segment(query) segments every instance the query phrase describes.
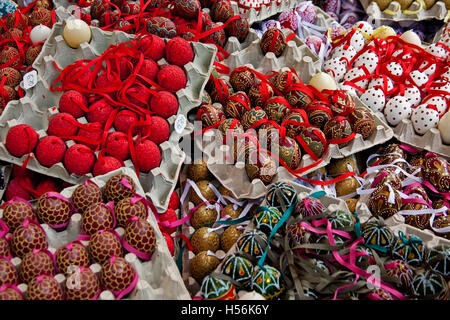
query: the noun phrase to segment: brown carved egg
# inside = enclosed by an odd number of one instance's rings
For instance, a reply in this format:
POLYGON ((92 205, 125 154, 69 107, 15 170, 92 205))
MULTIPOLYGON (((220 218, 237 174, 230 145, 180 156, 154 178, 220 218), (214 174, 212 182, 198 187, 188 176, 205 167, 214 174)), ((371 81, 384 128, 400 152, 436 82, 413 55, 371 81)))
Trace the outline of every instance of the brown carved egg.
POLYGON ((247 175, 251 181, 255 179, 260 179, 262 182, 267 183, 271 182, 274 176, 277 172, 277 166, 274 159, 266 152, 262 151, 256 155, 257 159, 256 161, 252 161, 245 166, 247 175))
POLYGON ((202 251, 206 251, 211 250, 209 251, 216 252, 219 248, 219 241, 220 243, 219 235, 213 231, 209 231, 209 228, 203 227, 194 232, 191 239, 191 243, 194 249, 193 252, 197 254, 202 251))
POLYGON ((220 245, 221 243, 221 248, 227 253, 236 242, 243 233, 243 230, 239 230, 236 225, 233 225, 229 227, 225 229, 225 230, 221 236, 221 240, 220 245))
POLYGON ((233 204, 227 204, 229 205, 225 206, 223 212, 224 216, 229 216, 233 219, 238 219, 243 210, 241 207, 237 207, 235 210, 235 205, 233 204))
POLYGON ((47 192, 40 197, 38 201, 36 212, 39 219, 42 223, 45 223, 52 227, 66 223, 69 219, 71 214, 71 208, 69 200, 57 193, 51 192, 47 192))
POLYGON ((14 285, 5 285, 0 287, 0 301, 6 301, 19 300, 23 300, 23 296, 19 291, 18 289, 11 287, 14 285))
POLYGON ((294 138, 299 135, 302 129, 302 128, 303 127, 298 124, 304 123, 307 119, 307 114, 305 113, 302 114, 300 111, 290 111, 282 120, 283 125, 286 129, 286 135, 292 138, 294 138))
POLYGON ((9 257, 11 253, 10 250, 8 241, 4 238, 1 238, 0 236, 0 257, 9 257))
POLYGON ((333 117, 333 113, 329 107, 329 106, 319 101, 317 101, 309 104, 306 110, 307 114, 310 124, 322 130, 323 130, 326 123, 328 121, 333 117))
POLYGON ((129 219, 134 216, 137 216, 143 219, 146 219, 148 215, 147 208, 141 198, 135 197, 133 198, 127 198, 123 199, 114 207, 114 211, 117 221, 117 225, 125 228, 128 220, 129 219))
POLYGON ((120 257, 123 256, 123 251, 122 244, 120 239, 113 230, 100 230, 91 236, 89 243, 88 250, 90 257, 95 261, 101 264, 111 257, 116 256, 120 257))
POLYGON ((239 91, 229 96, 229 97, 228 101, 224 107, 225 114, 227 117, 240 120, 246 111, 250 110, 251 106, 251 103, 249 98, 245 92, 239 91))
POLYGON ((86 209, 82 216, 81 225, 81 231, 88 235, 92 235, 100 230, 106 229, 110 229, 114 228, 114 220, 113 213, 108 205, 103 203, 99 203, 93 205, 86 209))
POLYGON ((126 226, 124 239, 125 243, 138 251, 138 253, 133 252, 139 257, 147 261, 151 259, 151 257, 155 250, 156 246, 156 236, 155 231, 151 224, 145 219, 137 217, 132 217, 128 222, 126 226), (143 252, 143 255, 139 254, 143 252))
POLYGON ((364 107, 358 107, 353 110, 348 116, 350 121, 354 132, 362 135, 363 139, 367 139, 371 135, 375 128, 374 118, 370 111, 364 107))
MULTIPOLYGON (((213 190, 209 185, 211 181, 205 180, 201 180, 197 182, 196 183, 196 184, 199 190, 203 197, 207 200, 216 200, 217 198, 213 190)), ((198 205, 204 201, 197 195, 197 194, 193 187, 189 190, 189 201, 190 201, 195 204, 193 205, 198 205)))
POLYGON ((448 163, 446 160, 433 154, 427 154, 422 168, 423 178, 428 181, 440 192, 446 193, 450 191, 450 175, 448 163))
POLYGON ((22 282, 27 283, 36 277, 44 274, 53 276, 55 273, 55 268, 53 263, 52 254, 47 250, 41 249, 37 249, 30 252, 24 257, 20 265, 19 270, 19 276, 22 282))
POLYGON ((286 42, 285 37, 281 29, 275 28, 268 28, 264 33, 261 39, 260 43, 260 47, 264 55, 269 52, 273 52, 277 57, 281 56, 286 46, 286 42))
POLYGON ((216 210, 214 208, 208 209, 206 205, 207 204, 203 204, 195 211, 191 217, 190 222, 191 226, 196 229, 197 229, 204 226, 209 226, 213 224, 217 219, 218 214, 216 210))
POLYGON ((86 180, 83 184, 78 185, 74 191, 71 198, 73 204, 75 208, 79 213, 83 213, 85 209, 92 205, 97 203, 101 203, 103 200, 102 192, 100 188, 96 184, 90 180, 86 180))
POLYGON ((195 182, 202 180, 207 180, 211 178, 211 174, 207 166, 206 160, 203 158, 197 160, 196 161, 195 159, 193 163, 189 165, 187 172, 188 178, 194 181, 195 182))
POLYGON ((300 79, 296 73, 289 70, 287 71, 283 71, 278 73, 272 77, 271 76, 270 81, 277 90, 282 93, 286 90, 285 89, 296 83, 300 83, 300 79))
POLYGON ((307 107, 313 100, 313 97, 302 85, 298 84, 293 84, 285 89, 284 93, 287 100, 292 107, 298 109, 303 109, 307 107))
POLYGON ((98 278, 89 267, 79 267, 72 272, 65 280, 65 293, 68 300, 92 300, 96 298, 100 293, 100 282, 98 278))
POLYGON ((114 203, 118 203, 121 200, 128 197, 133 197, 134 193, 136 190, 136 186, 132 178, 124 174, 117 174, 109 179, 106 184, 103 191, 107 201, 114 201, 114 203), (124 184, 121 180, 125 179, 124 181, 128 183, 131 187, 131 189, 124 184))
POLYGON ((12 253, 16 256, 22 258, 28 253, 36 249, 47 249, 48 244, 45 232, 37 222, 30 220, 26 220, 23 224, 16 228, 12 235, 11 242, 10 244, 12 253))
POLYGON ((34 211, 31 205, 28 203, 19 199, 13 200, 7 203, 3 210, 3 214, 2 219, 6 224, 9 228, 11 232, 13 231, 27 219, 36 219, 34 211))
POLYGON ((88 252, 84 245, 78 241, 74 241, 64 245, 59 248, 55 254, 55 259, 56 265, 59 271, 65 274, 69 274, 71 266, 77 266, 79 267, 88 266, 90 263, 88 252))
POLYGON ((63 293, 61 288, 58 282, 52 276, 44 275, 40 275, 32 280, 28 283, 28 287, 26 293, 26 300, 63 300, 63 293))
POLYGON ((191 260, 190 269, 191 276, 199 283, 201 283, 203 279, 213 271, 214 271, 221 261, 216 257, 212 255, 208 255, 206 250, 199 253, 191 260))
POLYGON ((389 202, 390 189, 385 185, 377 187, 370 197, 369 202, 369 207, 371 211, 374 216, 380 216, 385 219, 386 219, 392 216, 396 213, 401 209, 402 202, 400 196, 396 190, 392 188, 393 196, 393 203, 389 202))
POLYGON ((248 95, 249 98, 251 102, 251 105, 255 107, 259 106, 262 107, 266 102, 266 101, 274 95, 274 91, 272 87, 269 82, 263 81, 262 81, 258 84, 256 84, 250 88, 248 95))
POLYGON ((257 124, 260 120, 267 119, 268 119, 266 112, 262 109, 258 107, 259 108, 254 108, 244 113, 241 120, 241 124, 243 125, 245 131, 246 130, 250 129, 254 129, 256 130, 262 123, 257 124))
POLYGON ((19 282, 19 278, 18 273, 16 269, 12 263, 8 260, 4 258, 0 258, 0 286, 4 285, 5 284, 18 284, 19 282))
POLYGON ((234 69, 230 75, 230 83, 235 91, 242 91, 246 93, 248 93, 251 87, 255 85, 257 82, 256 76, 255 75, 249 68, 245 67, 240 67, 235 69, 234 69))
POLYGON ((111 291, 115 294, 122 291, 126 289, 131 285, 134 280, 136 275, 134 267, 127 261, 121 257, 110 257, 102 266, 100 277, 100 281, 104 288, 111 291))
POLYGON ((326 138, 330 140, 330 143, 334 143, 338 144, 340 148, 345 147, 349 141, 339 143, 335 140, 345 139, 352 135, 353 131, 351 125, 349 121, 346 117, 340 116, 335 116, 326 123, 324 127, 323 133, 325 134, 326 138))

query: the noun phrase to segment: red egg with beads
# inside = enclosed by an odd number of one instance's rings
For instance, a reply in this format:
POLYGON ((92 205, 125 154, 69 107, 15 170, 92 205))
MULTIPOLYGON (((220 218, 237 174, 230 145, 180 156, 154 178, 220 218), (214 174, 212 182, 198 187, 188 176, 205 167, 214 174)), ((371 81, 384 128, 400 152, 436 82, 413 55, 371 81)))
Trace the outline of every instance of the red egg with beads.
POLYGON ((133 266, 127 261, 121 257, 110 257, 102 266, 100 277, 100 281, 104 288, 113 292, 117 296, 118 293, 123 291, 131 286, 137 275, 133 266))
POLYGON ((124 174, 118 174, 108 179, 103 191, 107 201, 113 201, 116 203, 125 198, 133 197, 136 190, 136 186, 132 178, 124 174))
POLYGON ((73 241, 66 244, 62 246, 56 251, 55 256, 55 262, 57 267, 59 271, 65 274, 69 274, 73 268, 72 266, 76 266, 80 267, 89 265, 90 261, 87 249, 81 242, 77 241, 73 241))
POLYGON ((112 230, 99 230, 92 235, 89 241, 89 245, 88 249, 90 257, 96 262, 101 264, 114 255, 119 257, 123 256, 123 251, 122 247, 121 240, 117 234, 112 230))
POLYGON ((99 295, 101 291, 100 281, 97 276, 89 267, 85 266, 81 266, 76 269, 66 278, 65 285, 65 294, 68 300, 95 300, 99 295))
POLYGON ((12 253, 16 256, 23 258, 27 253, 31 252, 35 249, 47 249, 48 244, 45 232, 39 224, 35 221, 28 219, 16 228, 12 235, 10 244, 12 253))
POLYGON ((29 282, 38 276, 43 274, 48 275, 55 275, 55 268, 53 262, 53 258, 52 253, 45 249, 38 249, 32 251, 25 255, 20 265, 19 270, 19 276, 22 282, 27 283, 29 282))
POLYGON ((80 213, 83 213, 85 209, 94 204, 99 203, 103 201, 103 197, 101 189, 95 183, 90 180, 86 180, 85 182, 77 186, 72 194, 71 199, 72 203, 77 211, 80 213))
POLYGON ((26 293, 26 300, 63 300, 63 293, 59 283, 58 283, 53 276, 45 275, 40 275, 29 282, 26 293))

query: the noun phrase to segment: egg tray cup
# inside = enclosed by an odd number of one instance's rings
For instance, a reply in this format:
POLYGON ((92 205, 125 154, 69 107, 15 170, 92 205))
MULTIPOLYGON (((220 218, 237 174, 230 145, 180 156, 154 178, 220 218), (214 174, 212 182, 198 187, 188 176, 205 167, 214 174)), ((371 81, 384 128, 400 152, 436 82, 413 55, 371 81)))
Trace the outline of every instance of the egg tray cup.
MULTIPOLYGON (((200 290, 201 283, 197 283, 199 282, 191 276, 190 267, 192 259, 197 255, 192 251, 185 248, 183 252, 181 257, 182 261, 182 277, 188 291, 193 295, 200 290)), ((181 225, 181 234, 190 239, 196 230, 190 225, 190 221, 181 225)), ((185 201, 180 203, 180 207, 183 207, 185 213, 188 214, 191 210, 195 208, 194 203, 190 202, 187 195, 185 201)), ((182 187, 180 189, 180 196, 186 187, 185 183, 187 180, 187 166, 182 171, 180 175, 180 183, 182 187)), ((221 260, 225 257, 226 253, 219 245, 219 249, 214 253, 219 260, 221 260)), ((224 227, 216 231, 219 235, 221 237, 222 232, 229 226, 225 225, 224 227)), ((248 220, 243 222, 236 225, 244 227, 245 224, 248 224, 248 220)), ((236 201, 252 200, 253 199, 240 198, 236 201)), ((211 183, 214 184, 214 179, 210 179, 211 183)), ((217 220, 222 220, 222 217, 218 217, 217 220)), ((241 207, 244 208, 248 203, 248 202, 241 207)), ((214 224, 215 228, 219 225, 214 224)), ((257 204, 252 205, 257 207, 257 204)), ((180 241, 180 248, 182 244, 180 241)), ((184 218, 181 215, 180 218, 184 218)))
MULTIPOLYGON (((120 31, 108 32, 91 26, 92 38, 90 43, 82 43, 78 49, 69 48, 62 36, 65 23, 59 21, 54 27, 40 54, 35 61, 33 65, 38 72, 38 81, 33 88, 26 90, 26 95, 21 99, 9 103, 0 117, 0 135, 4 141, 10 126, 20 123, 30 124, 35 130, 47 130, 48 120, 44 114, 51 108, 58 105, 62 92, 50 92, 50 86, 60 74, 55 64, 62 69, 75 62, 84 59, 93 59, 101 55, 110 45, 130 41, 134 36, 120 31), (11 123, 12 119, 16 119, 18 123, 11 123)), ((140 173, 140 180, 145 190, 159 212, 163 212, 167 210, 170 197, 175 187, 180 170, 186 156, 178 144, 181 139, 191 133, 194 128, 189 124, 174 131, 174 124, 177 119, 185 117, 190 110, 200 104, 204 88, 209 78, 217 48, 210 45, 192 42, 195 55, 194 60, 184 66, 188 80, 187 87, 176 92, 179 103, 178 114, 166 119, 169 123, 171 131, 169 139, 160 145, 162 158, 160 166, 153 169, 148 173, 140 173)), ((40 165, 32 154, 28 168, 46 175, 59 178, 71 183, 79 183, 89 178, 91 174, 81 177, 72 176, 66 170, 62 164, 56 164, 50 168, 40 165)), ((0 159, 16 164, 21 165, 27 156, 19 158, 12 156, 6 149, 3 143, 0 143, 0 159)), ((125 165, 133 167, 132 162, 128 161, 125 165)), ((41 137, 46 133, 41 132, 41 137)))
POLYGON ((448 11, 444 2, 442 1, 436 1, 432 7, 426 10, 422 6, 419 1, 414 1, 406 11, 402 11, 399 2, 393 0, 386 9, 382 11, 376 2, 372 2, 371 0, 359 0, 368 16, 384 23, 395 22, 419 21, 432 19, 443 20, 447 17, 448 11))
MULTIPOLYGON (((319 198, 322 204, 331 212, 338 210, 344 210, 342 211, 350 212, 346 203, 344 200, 326 195, 319 198)), ((294 187, 297 192, 299 199, 303 199, 309 196, 314 193, 311 189, 306 187, 291 180, 283 180, 279 182, 286 182, 290 184, 294 187)), ((237 253, 238 251, 235 243, 231 248, 221 260, 220 264, 218 266, 214 271, 216 273, 221 273, 222 265, 230 255, 237 253)), ((243 234, 256 230, 252 219, 244 230, 243 234)), ((267 206, 265 199, 259 206, 267 206)), ((195 296, 201 296, 199 289, 195 296)), ((266 264, 270 264, 268 259, 265 260, 266 264)))
MULTIPOLYGON (((173 258, 170 253, 164 236, 162 235, 155 217, 149 207, 149 213, 147 220, 153 228, 156 236, 156 246, 150 261, 141 261, 134 253, 127 253, 124 258, 132 264, 138 275, 139 279, 138 284, 131 295, 131 299, 146 300, 189 300, 190 296, 184 284, 179 271, 173 258)), ((46 234, 49 245, 49 249, 52 253, 58 248, 72 241, 76 241, 81 233, 80 229, 82 214, 76 213, 71 216, 68 227, 63 231, 57 232, 46 224, 41 224, 46 234)), ((110 177, 119 174, 124 174, 130 177, 134 182, 136 186, 136 193, 145 198, 145 193, 134 171, 129 168, 122 168, 91 179, 89 179, 103 189, 110 177)), ((77 186, 64 189, 59 193, 69 200, 77 186)), ((110 291, 105 291, 100 295, 100 299, 107 300, 115 300, 114 296, 110 291)), ((101 265, 95 264, 90 267, 96 273, 100 272, 101 265)), ((118 227, 114 230, 122 237, 125 233, 124 228, 118 227)), ((12 259, 17 267, 20 263, 20 259, 16 257, 12 259)), ((64 275, 60 275, 58 282, 64 283, 64 275)), ((0 208, 0 219, 3 211, 0 208)), ((86 245, 89 241, 81 241, 86 245)), ((36 200, 32 206, 36 206, 37 202, 36 200)))
MULTIPOLYGON (((288 66, 294 69, 304 83, 308 83, 312 76, 321 70, 321 60, 297 37, 288 42, 283 55, 278 58, 271 52, 263 55, 258 41, 254 41, 248 48, 236 54, 232 54, 223 62, 231 71, 240 66, 247 66, 259 72, 264 74, 270 71, 288 70, 288 66)), ((208 168, 224 187, 228 189, 238 198, 256 199, 264 196, 268 188, 260 179, 249 180, 247 176, 244 163, 229 164, 224 158, 230 151, 228 145, 217 145, 214 132, 206 131, 203 135, 203 139, 195 139, 196 146, 206 154, 208 168)), ((393 136, 393 130, 366 106, 373 116, 375 128, 373 133, 365 141, 359 133, 344 148, 340 148, 335 144, 330 144, 327 153, 322 162, 306 171, 302 175, 312 172, 330 163, 331 159, 338 159, 346 157, 390 140, 393 136)), ((283 180, 294 180, 296 177, 290 173, 285 167, 279 166, 276 173, 271 182, 277 182, 283 180)), ((315 163, 309 154, 304 154, 299 169, 315 163)), ((355 100, 357 106, 364 106, 360 100, 355 100)), ((282 29, 286 35, 293 32, 287 29, 282 29)))
POLYGON ((247 19, 250 26, 255 22, 259 22, 267 19, 277 14, 296 7, 301 1, 295 0, 272 0, 268 6, 262 4, 260 9, 258 11, 254 8, 248 9, 243 12, 239 6, 239 3, 236 1, 231 1, 232 8, 234 9, 235 14, 239 14, 242 17, 247 19))

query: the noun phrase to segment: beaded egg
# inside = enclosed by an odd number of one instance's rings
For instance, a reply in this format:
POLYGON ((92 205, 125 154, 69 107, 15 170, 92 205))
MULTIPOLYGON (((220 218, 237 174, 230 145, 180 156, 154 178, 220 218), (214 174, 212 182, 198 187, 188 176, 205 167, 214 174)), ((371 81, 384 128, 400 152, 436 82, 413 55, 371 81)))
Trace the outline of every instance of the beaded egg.
POLYGON ((235 286, 230 281, 208 275, 203 280, 201 285, 200 292, 203 298, 207 300, 237 300, 237 295, 235 286))
POLYGON ((265 298, 269 300, 274 299, 278 297, 283 293, 285 289, 281 273, 276 269, 268 265, 265 265, 265 270, 259 267, 255 267, 254 270, 251 282, 251 286, 253 290, 260 294, 265 298))
POLYGON ((385 219, 389 218, 398 212, 401 208, 402 203, 401 198, 398 192, 395 189, 387 187, 389 186, 385 184, 376 188, 374 192, 370 196, 369 203, 369 207, 371 211, 373 216, 380 216, 385 219))
MULTIPOLYGON (((323 131, 327 139, 332 140, 336 140, 345 139, 352 135, 353 131, 350 122, 346 117, 340 116, 336 116, 326 122, 325 126, 323 131)), ((338 143, 339 147, 341 148, 345 147, 349 141, 338 143)))
POLYGON ((295 249, 296 246, 305 244, 309 243, 311 238, 311 234, 305 227, 303 223, 291 223, 293 224, 289 224, 286 228, 286 234, 288 238, 289 242, 289 247, 294 250, 293 251, 295 255, 299 255, 303 253, 304 253, 305 249, 301 248, 299 248, 295 249))
POLYGON ((405 262, 402 260, 394 260, 385 264, 384 266, 387 275, 398 280, 398 286, 407 289, 409 288, 413 279, 414 275, 413 269, 405 262))
POLYGON ((98 278, 90 268, 83 266, 76 269, 66 278, 65 283, 65 288, 64 292, 68 300, 92 300, 96 299, 99 294, 101 289, 100 282, 98 278))
POLYGON ((419 299, 430 300, 447 300, 449 293, 449 288, 447 283, 443 277, 439 274, 428 270, 422 273, 417 274, 414 278, 411 284, 411 289, 413 296, 419 299))
POLYGON ((298 202, 298 203, 294 211, 294 215, 297 216, 304 218, 306 217, 319 215, 323 214, 327 211, 326 210, 325 206, 321 203, 321 201, 316 198, 311 197, 307 197, 298 202))
POLYGON ((84 234, 91 235, 95 234, 97 231, 105 229, 111 229, 115 227, 114 215, 112 209, 107 205, 103 203, 97 203, 87 208, 82 216, 80 228, 84 234))
POLYGON ((130 263, 121 257, 117 257, 113 256, 108 259, 102 266, 99 278, 100 278, 100 282, 105 289, 111 291, 116 295, 116 293, 121 292, 130 287, 134 280, 137 275, 135 270, 131 263, 130 263))
POLYGON ((284 161, 285 164, 291 169, 296 169, 300 166, 301 158, 302 160, 300 147, 294 139, 290 137, 281 137, 279 140, 279 158, 284 161))
POLYGON ((177 15, 186 19, 196 18, 198 12, 200 8, 200 4, 198 0, 175 0, 174 3, 174 10, 177 15))
POLYGON ((109 178, 104 188, 104 195, 107 201, 113 201, 117 203, 121 200, 128 197, 133 197, 136 190, 136 186, 132 178, 124 174, 118 174, 110 178, 109 178), (131 190, 127 185, 127 184, 131 186, 131 190))
POLYGON ((274 96, 274 91, 272 87, 269 82, 263 81, 262 81, 258 84, 256 84, 251 87, 249 91, 248 96, 251 102, 254 107, 260 106, 261 107, 265 105, 267 100, 273 96, 274 96))
MULTIPOLYGON (((124 242, 124 246, 127 245, 138 251, 137 256, 146 261, 150 260, 156 248, 156 234, 154 229, 150 223, 145 219, 134 216, 127 222, 125 230, 124 242)), ((125 247, 129 251, 131 252, 129 248, 125 247)))
POLYGON ((363 139, 367 139, 371 135, 375 128, 374 118, 370 111, 364 107, 356 107, 353 112, 348 115, 348 117, 352 126, 353 131, 362 135, 363 139))
POLYGON ((191 275, 197 282, 201 283, 203 279, 211 273, 219 265, 220 261, 215 255, 209 255, 207 251, 202 251, 195 256, 191 261, 190 267, 190 271, 191 275))
POLYGON ((237 226, 229 226, 229 227, 225 229, 220 238, 220 245, 222 249, 224 252, 228 252, 231 248, 236 242, 243 233, 243 231, 239 229, 237 229, 237 226))
POLYGON ((26 219, 19 227, 14 230, 10 243, 10 247, 13 254, 18 257, 23 258, 27 253, 31 252, 35 249, 47 249, 48 244, 45 231, 42 228, 36 221, 26 219))
POLYGON ((433 247, 428 250, 426 255, 425 260, 431 270, 441 275, 447 280, 450 278, 450 246, 446 244, 442 244, 433 247))
POLYGON ((386 226, 382 222, 378 221, 369 221, 361 226, 361 233, 365 241, 365 245, 376 250, 377 251, 385 254, 389 252, 395 240, 395 236, 393 232, 386 226))
POLYGON ((39 198, 36 210, 37 215, 40 221, 49 225, 52 227, 63 224, 67 223, 69 219, 72 212, 71 204, 69 200, 57 193, 51 192, 47 192, 39 198))
POLYGON ((197 254, 202 251, 210 251, 215 252, 219 249, 220 241, 219 235, 214 231, 206 227, 198 228, 194 233, 191 238, 191 242, 193 249, 193 253, 197 254))
POLYGON ((326 122, 330 120, 333 116, 333 113, 329 107, 329 106, 319 101, 314 101, 316 102, 311 102, 306 109, 306 111, 308 118, 310 124, 322 130, 323 130, 326 122))
POLYGON ((298 201, 297 194, 295 187, 291 184, 287 182, 278 182, 272 184, 269 188, 265 196, 265 202, 271 207, 273 207, 279 210, 285 210, 298 201))
POLYGON ((121 240, 117 234, 112 230, 99 230, 93 234, 90 238, 89 245, 88 249, 89 255, 92 259, 98 263, 102 264, 112 256, 123 256, 123 250, 121 240))
POLYGON ((115 205, 114 210, 115 217, 117 221, 117 225, 120 227, 125 227, 128 221, 131 217, 136 216, 143 219, 147 219, 148 213, 147 208, 143 198, 137 197, 131 198, 125 198, 121 200, 115 205))
POLYGON ((102 191, 95 183, 90 180, 86 180, 84 183, 77 186, 72 194, 71 199, 72 203, 77 211, 81 213, 86 209, 93 204, 99 203, 103 201, 102 191))
POLYGON ((215 125, 221 121, 222 121, 226 119, 224 112, 219 108, 213 105, 202 105, 204 106, 200 107, 197 113, 197 120, 201 121, 202 123, 203 128, 207 128, 215 125))
POLYGON ((349 212, 341 210, 337 210, 333 212, 327 218, 330 222, 333 229, 337 229, 354 228, 356 221, 355 217, 349 212))
POLYGON ((20 265, 19 270, 19 276, 22 282, 27 283, 36 277, 42 274, 51 275, 53 276, 55 274, 55 270, 53 262, 53 256, 48 250, 44 249, 37 249, 30 252, 25 255, 20 265))
POLYGON ((249 161, 245 167, 247 175, 251 181, 255 179, 260 179, 264 183, 270 183, 277 172, 277 165, 275 161, 267 152, 261 150, 258 152, 254 152, 256 153, 255 157, 250 156, 251 159, 256 159, 256 161, 249 161))
POLYGON ((278 96, 274 96, 268 99, 267 99, 263 107, 263 108, 267 115, 269 119, 274 121, 278 123, 280 123, 283 118, 290 112, 291 107, 289 103, 284 97, 278 96))
POLYGON ((27 300, 63 300, 63 292, 59 283, 55 280, 53 276, 45 275, 39 275, 39 276, 30 281, 28 284, 27 290, 25 295, 27 300))
POLYGON ((269 236, 273 229, 280 220, 283 214, 276 208, 272 207, 267 207, 263 206, 258 208, 254 217, 253 218, 253 222, 255 229, 260 231, 264 233, 269 236))
POLYGON ((36 218, 33 207, 29 203, 24 200, 20 198, 15 198, 15 199, 7 202, 3 209, 2 219, 6 224, 11 231, 12 232, 26 220, 29 219, 34 219, 36 218))
POLYGON ((292 110, 283 118, 281 122, 283 127, 286 129, 286 135, 292 138, 294 138, 299 135, 303 128, 300 124, 304 123, 308 121, 308 117, 306 113, 303 113, 299 111, 292 110))
POLYGON ((228 36, 229 37, 233 36, 235 37, 241 42, 245 41, 249 32, 249 24, 247 19, 242 17, 239 19, 237 19, 230 22, 228 24, 225 28, 225 31, 228 36))
POLYGON ((274 28, 270 28, 265 31, 261 39, 260 43, 260 47, 264 55, 271 51, 276 57, 281 56, 286 46, 286 41, 285 37, 283 33, 280 29, 274 28))
POLYGON ((285 89, 289 87, 290 87, 296 83, 300 83, 301 80, 294 70, 293 69, 291 70, 281 71, 270 78, 269 80, 272 84, 279 92, 284 93, 285 89))
POLYGON ((256 76, 252 70, 250 68, 246 67, 240 67, 235 69, 231 72, 229 81, 235 91, 242 91, 246 93, 247 94, 252 87, 256 84, 257 84, 257 80, 256 76))
POLYGON ((231 118, 240 119, 241 119, 245 112, 249 111, 251 107, 251 103, 249 98, 245 92, 241 91, 239 91, 229 96, 228 101, 224 107, 224 111, 226 116, 231 118))
POLYGON ((147 20, 146 25, 147 31, 152 34, 154 34, 162 38, 172 38, 176 37, 177 33, 175 24, 169 19, 164 17, 158 16, 156 17, 152 17, 147 20))
POLYGON ((267 239, 266 235, 262 232, 257 230, 253 230, 243 234, 236 242, 236 251, 241 252, 247 253, 256 258, 261 257, 267 245, 267 239))
MULTIPOLYGON (((323 156, 325 152, 326 148, 326 138, 324 133, 320 129, 313 127, 303 126, 299 126, 299 132, 298 136, 305 144, 308 148, 310 152, 306 149, 305 151, 311 155, 311 152, 317 159, 323 156)), ((302 145, 303 149, 305 147, 302 145)))
POLYGON ((13 264, 8 260, 5 258, 0 257, 0 287, 3 285, 8 283, 13 284, 18 284, 19 282, 19 276, 17 271, 13 264))
POLYGON ((55 252, 55 260, 56 266, 59 272, 66 274, 70 273, 71 266, 77 266, 81 267, 84 266, 88 266, 90 263, 89 255, 87 250, 81 242, 77 241, 73 241, 62 246, 55 252))
POLYGON ((221 268, 221 272, 226 275, 230 277, 237 282, 244 286, 248 285, 251 281, 254 267, 251 261, 246 258, 241 256, 237 254, 232 254, 227 257, 221 268))
POLYGON ((253 108, 243 114, 241 121, 245 131, 253 127, 252 129, 257 129, 261 124, 261 123, 258 125, 254 125, 259 121, 260 121, 264 119, 268 119, 267 115, 265 111, 259 107, 255 108, 253 108))
POLYGON ((404 261, 413 267, 417 267, 421 265, 424 259, 425 247, 422 240, 413 235, 409 234, 404 234, 401 232, 399 232, 399 236, 394 242, 392 246, 392 252, 391 254, 394 259, 400 259, 404 261))
POLYGON ((406 223, 422 230, 429 228, 430 224, 430 214, 418 214, 416 213, 420 213, 420 210, 425 210, 430 209, 431 206, 425 203, 422 203, 423 199, 421 195, 417 194, 412 194, 414 195, 409 195, 408 203, 403 204, 401 211, 410 211, 416 214, 406 216, 405 217, 405 223, 406 223), (417 202, 413 202, 415 198, 417 202))

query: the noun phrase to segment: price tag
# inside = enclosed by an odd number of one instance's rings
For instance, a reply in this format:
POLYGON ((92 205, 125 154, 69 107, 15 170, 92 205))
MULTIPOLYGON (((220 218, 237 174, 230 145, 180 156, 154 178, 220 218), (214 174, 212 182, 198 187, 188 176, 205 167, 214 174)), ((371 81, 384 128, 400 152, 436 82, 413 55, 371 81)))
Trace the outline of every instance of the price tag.
POLYGON ((24 75, 23 80, 23 85, 24 89, 29 89, 35 86, 37 82, 37 71, 35 70, 32 71, 24 75))
POLYGON ((179 134, 181 134, 185 127, 186 127, 187 121, 186 117, 184 115, 180 114, 181 115, 178 115, 175 121, 174 125, 175 131, 179 134))

